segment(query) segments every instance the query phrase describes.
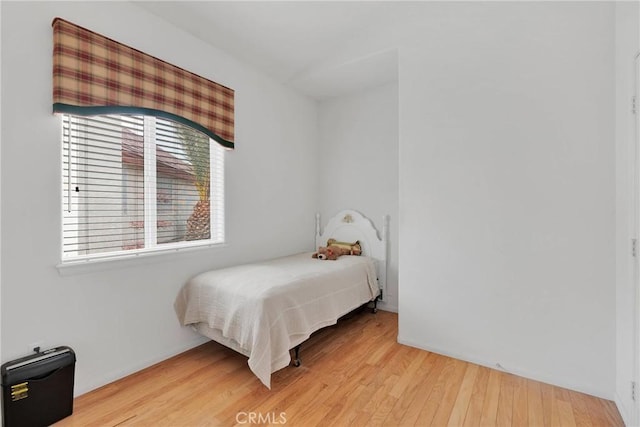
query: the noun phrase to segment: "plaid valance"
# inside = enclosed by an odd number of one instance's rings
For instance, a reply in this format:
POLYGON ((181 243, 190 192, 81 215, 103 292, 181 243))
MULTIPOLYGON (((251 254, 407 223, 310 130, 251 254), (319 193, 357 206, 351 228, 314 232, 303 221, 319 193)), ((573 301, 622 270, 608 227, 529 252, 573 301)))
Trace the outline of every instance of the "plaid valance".
POLYGON ((81 115, 90 115, 119 113, 155 115, 183 123, 201 131, 228 148, 234 148, 234 91, 228 88, 137 50, 57 17, 53 22, 53 111, 81 115))

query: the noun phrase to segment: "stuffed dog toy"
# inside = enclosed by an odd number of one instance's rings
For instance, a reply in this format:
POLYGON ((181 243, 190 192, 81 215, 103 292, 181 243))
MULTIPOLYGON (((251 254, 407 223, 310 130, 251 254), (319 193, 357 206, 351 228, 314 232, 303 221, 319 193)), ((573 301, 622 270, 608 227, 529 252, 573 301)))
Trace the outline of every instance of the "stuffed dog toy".
POLYGON ((329 246, 325 247, 319 247, 317 252, 312 255, 313 258, 317 258, 321 260, 337 260, 339 256, 345 255, 349 254, 349 251, 345 249, 338 246, 329 246))

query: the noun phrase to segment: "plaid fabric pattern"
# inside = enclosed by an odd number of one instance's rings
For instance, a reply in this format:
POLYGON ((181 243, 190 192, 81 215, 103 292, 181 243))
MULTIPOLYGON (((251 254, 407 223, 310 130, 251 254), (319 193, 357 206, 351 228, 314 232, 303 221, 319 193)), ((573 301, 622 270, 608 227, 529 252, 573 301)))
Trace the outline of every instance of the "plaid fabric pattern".
MULTIPOLYGON (((54 112, 62 110, 62 106, 83 107, 129 107, 159 111, 199 125, 212 137, 230 148, 234 146, 234 91, 226 87, 74 24, 57 17, 53 22, 53 94, 54 112)), ((102 111, 94 108, 88 111, 102 111)))

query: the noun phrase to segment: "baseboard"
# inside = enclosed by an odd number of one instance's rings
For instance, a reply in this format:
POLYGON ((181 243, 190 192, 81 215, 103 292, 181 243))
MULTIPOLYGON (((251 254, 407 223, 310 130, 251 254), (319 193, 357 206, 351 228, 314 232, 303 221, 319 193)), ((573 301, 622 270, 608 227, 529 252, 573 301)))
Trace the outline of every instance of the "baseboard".
POLYGON ((74 398, 82 395, 132 374, 191 349, 200 345, 208 341, 205 337, 198 336, 197 338, 186 343, 170 349, 164 352, 158 354, 153 357, 127 367, 123 369, 111 372, 109 374, 93 380, 83 387, 76 387, 74 390, 74 398))
POLYGON ((393 306, 384 302, 385 301, 382 301, 378 303, 378 309, 385 311, 396 313, 398 313, 398 308, 395 306, 393 306))
POLYGON ((613 396, 609 396, 605 394, 600 390, 591 389, 587 387, 583 387, 573 384, 559 382, 553 378, 543 376, 534 374, 525 370, 513 369, 505 369, 491 362, 458 354, 441 349, 420 344, 405 339, 398 335, 398 343, 435 353, 460 360, 519 376, 529 379, 552 385, 583 393, 600 398, 608 400, 613 400, 613 396))

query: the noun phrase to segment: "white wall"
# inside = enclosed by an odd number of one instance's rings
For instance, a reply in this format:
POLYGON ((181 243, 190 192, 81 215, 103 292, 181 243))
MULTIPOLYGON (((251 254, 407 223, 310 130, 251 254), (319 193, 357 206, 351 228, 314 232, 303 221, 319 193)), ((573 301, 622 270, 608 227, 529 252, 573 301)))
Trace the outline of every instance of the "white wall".
POLYGON ((1 182, 2 186, 2 362, 26 354, 29 344, 42 339, 44 346, 69 345, 77 351, 76 394, 80 394, 202 342, 202 338, 179 326, 171 305, 180 286, 189 276, 207 269, 312 249, 318 186, 316 104, 257 73, 223 53, 127 2, 2 2, 2 130, 1 182), (59 119, 51 114, 52 20, 57 15, 230 87, 236 90, 236 150, 226 154, 226 179, 227 247, 159 257, 142 263, 123 263, 82 274, 60 276, 55 266, 60 260, 61 182, 59 119))
POLYGON ((319 119, 320 211, 325 221, 343 209, 355 209, 371 219, 378 230, 382 231, 383 215, 390 215, 389 252, 387 279, 387 291, 384 302, 379 305, 383 309, 397 312, 398 264, 398 83, 394 82, 369 89, 359 93, 330 99, 319 104, 319 119))
POLYGON ((635 90, 636 79, 634 67, 634 56, 640 52, 640 8, 637 2, 617 2, 615 11, 616 27, 616 55, 615 59, 616 71, 616 180, 616 382, 615 401, 627 425, 640 425, 638 410, 638 401, 634 402, 631 398, 631 381, 640 384, 638 368, 639 358, 636 347, 640 337, 637 322, 639 308, 636 294, 638 283, 633 270, 638 267, 630 253, 630 239, 638 234, 638 224, 633 223, 638 220, 634 217, 634 204, 639 196, 634 194, 638 189, 633 185, 636 142, 634 119, 631 109, 632 96, 635 90))
POLYGON ((615 389, 615 275, 614 14, 614 3, 501 2, 428 6, 431 18, 400 49, 400 157, 399 341, 490 366, 498 364, 513 373, 611 399, 615 389))

